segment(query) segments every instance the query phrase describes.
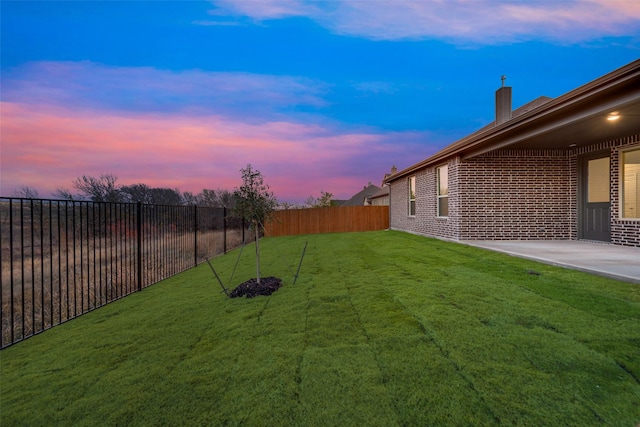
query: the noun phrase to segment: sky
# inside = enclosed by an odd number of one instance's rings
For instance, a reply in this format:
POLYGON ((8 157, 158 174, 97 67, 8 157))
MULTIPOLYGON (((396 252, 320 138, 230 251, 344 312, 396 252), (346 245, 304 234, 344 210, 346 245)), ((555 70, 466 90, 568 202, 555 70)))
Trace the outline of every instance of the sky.
POLYGON ((494 96, 504 74, 513 91, 513 109, 541 96, 558 97, 640 57, 640 0, 519 0, 317 0, 113 1, 0 1, 0 196, 10 196, 21 187, 35 188, 41 197, 48 197, 58 189, 73 190, 72 181, 81 176, 115 175, 122 186, 139 183, 197 193, 206 188, 232 190, 242 185, 240 170, 250 164, 260 172, 280 202, 300 203, 325 191, 338 199, 348 199, 370 182, 378 186, 394 164, 401 171, 494 120, 494 96))

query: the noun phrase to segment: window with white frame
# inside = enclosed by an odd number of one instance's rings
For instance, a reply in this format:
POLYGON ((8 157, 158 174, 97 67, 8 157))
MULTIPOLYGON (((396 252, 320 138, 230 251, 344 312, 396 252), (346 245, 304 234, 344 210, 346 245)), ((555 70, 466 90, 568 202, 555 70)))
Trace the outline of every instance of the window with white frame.
POLYGON ((448 217, 448 165, 444 165, 436 169, 437 175, 437 215, 440 217, 448 217))
POLYGON ((621 205, 621 213, 622 218, 635 219, 640 219, 640 149, 625 151, 621 153, 621 205))
POLYGON ((408 214, 411 216, 415 216, 416 210, 416 176, 412 176, 408 178, 408 214))

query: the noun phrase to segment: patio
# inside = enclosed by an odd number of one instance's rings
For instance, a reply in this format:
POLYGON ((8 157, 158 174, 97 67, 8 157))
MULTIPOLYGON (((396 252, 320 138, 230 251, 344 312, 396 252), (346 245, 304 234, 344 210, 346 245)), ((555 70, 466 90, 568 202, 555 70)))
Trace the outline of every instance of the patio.
POLYGON ((640 248, 620 246, 605 243, 575 240, 495 240, 471 241, 467 240, 459 242, 468 245, 493 250, 515 256, 586 272, 633 283, 640 283, 640 248))

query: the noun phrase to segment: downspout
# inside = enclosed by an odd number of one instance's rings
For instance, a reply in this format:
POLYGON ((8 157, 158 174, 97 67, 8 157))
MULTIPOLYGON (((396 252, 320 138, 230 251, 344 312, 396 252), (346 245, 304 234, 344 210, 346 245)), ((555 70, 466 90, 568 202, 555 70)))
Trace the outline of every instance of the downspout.
POLYGON ((392 221, 392 213, 391 215, 392 209, 391 210, 392 205, 391 200, 392 200, 391 195, 391 184, 390 181, 387 185, 389 186, 389 210, 388 214, 389 218, 389 228, 387 229, 391 230, 392 229, 391 225, 392 225, 391 219, 392 221))

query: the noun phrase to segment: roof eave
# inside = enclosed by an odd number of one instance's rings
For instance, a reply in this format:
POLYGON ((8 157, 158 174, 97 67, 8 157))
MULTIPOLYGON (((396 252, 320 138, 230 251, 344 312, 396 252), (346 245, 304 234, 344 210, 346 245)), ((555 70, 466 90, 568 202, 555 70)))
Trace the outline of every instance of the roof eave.
MULTIPOLYGON (((548 102, 530 111, 497 126, 492 127, 483 132, 476 132, 453 143, 447 147, 426 159, 400 171, 386 178, 383 183, 389 183, 413 173, 422 168, 439 163, 462 154, 466 151, 477 155, 513 144, 515 142, 504 142, 492 145, 492 142, 509 133, 539 120, 544 117, 570 107, 589 97, 610 89, 618 85, 640 77, 640 59, 639 59, 548 102)), ((468 158, 472 156, 464 156, 468 158)))

